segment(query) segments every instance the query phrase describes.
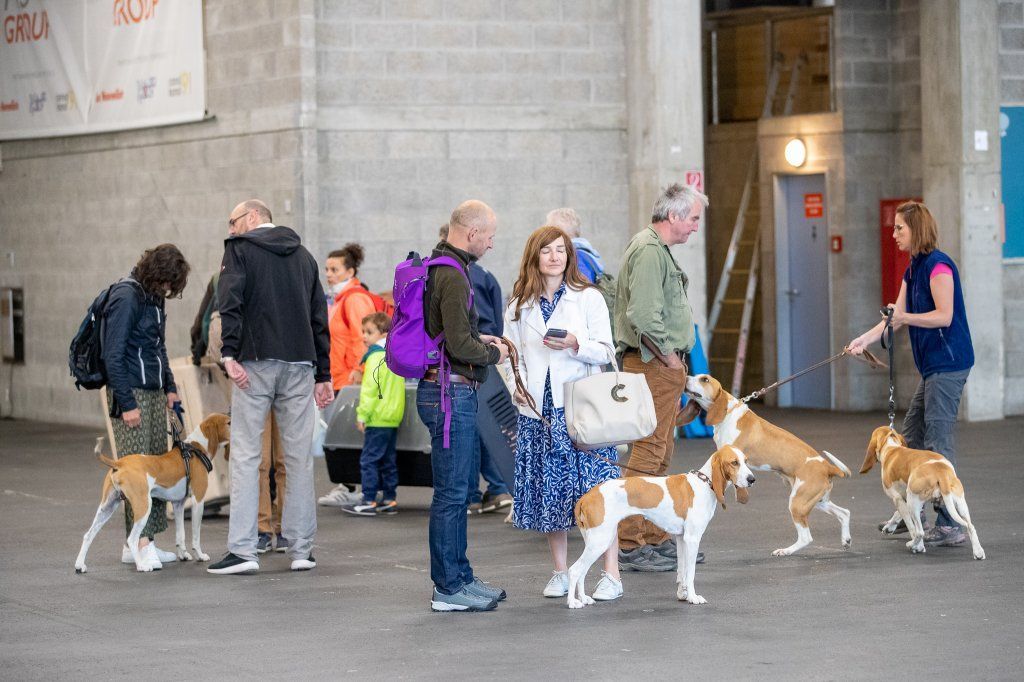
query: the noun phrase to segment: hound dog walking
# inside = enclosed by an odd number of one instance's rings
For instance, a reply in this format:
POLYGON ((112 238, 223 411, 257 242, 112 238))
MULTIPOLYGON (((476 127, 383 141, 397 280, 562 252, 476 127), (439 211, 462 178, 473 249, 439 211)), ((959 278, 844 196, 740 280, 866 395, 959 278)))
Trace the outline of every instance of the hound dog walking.
POLYGON ((737 500, 746 504, 748 487, 754 483, 755 479, 747 464, 745 455, 737 447, 725 446, 714 453, 699 471, 665 477, 639 476, 610 480, 594 487, 579 499, 575 508, 576 521, 585 542, 585 549, 581 556, 569 569, 568 607, 574 609, 593 604, 595 599, 585 594, 584 579, 590 567, 617 539, 618 523, 626 517, 639 514, 675 537, 679 560, 677 570, 677 599, 694 604, 703 604, 707 601, 695 592, 694 577, 699 543, 720 502, 725 509, 724 493, 729 483, 736 487, 737 500))
POLYGON ((750 408, 723 389, 718 381, 708 374, 688 376, 685 392, 707 412, 705 422, 713 427, 715 446, 734 445, 744 452, 752 469, 777 472, 790 483, 789 509, 797 532, 797 541, 788 547, 776 549, 773 556, 791 555, 811 543, 813 539, 808 524, 808 515, 814 507, 834 516, 840 521, 842 546, 845 550, 851 546, 850 511, 829 501, 833 477, 847 477, 852 474, 848 467, 827 451, 818 452, 797 437, 757 416, 750 408))
MULTIPOLYGON (((163 513, 162 509, 151 509, 150 497, 171 501, 173 507, 176 532, 176 549, 179 560, 193 560, 185 545, 184 516, 184 501, 190 491, 192 499, 192 547, 198 561, 207 561, 210 557, 202 551, 200 543, 200 529, 208 478, 207 467, 194 456, 186 460, 178 446, 160 456, 131 454, 115 460, 101 454, 103 437, 99 437, 94 451, 100 461, 110 468, 104 479, 100 504, 91 526, 84 536, 82 545, 75 563, 76 573, 87 572, 85 561, 88 550, 96 535, 117 508, 121 495, 129 502, 135 516, 134 523, 127 542, 132 554, 138 571, 149 572, 156 567, 142 557, 138 548, 140 535, 151 513, 163 513)), ((229 418, 222 414, 212 414, 202 421, 185 442, 189 445, 200 448, 210 458, 215 457, 222 445, 226 447, 230 441, 229 418)))
POLYGON ((969 529, 974 559, 984 560, 986 556, 970 516, 962 485, 951 462, 937 452, 909 448, 903 436, 887 425, 875 429, 869 441, 861 474, 868 473, 876 461, 880 463, 883 489, 897 508, 892 517, 883 527, 884 532, 893 533, 901 517, 911 534, 911 540, 905 543, 912 553, 926 552, 921 514, 925 502, 942 499, 950 518, 969 529))

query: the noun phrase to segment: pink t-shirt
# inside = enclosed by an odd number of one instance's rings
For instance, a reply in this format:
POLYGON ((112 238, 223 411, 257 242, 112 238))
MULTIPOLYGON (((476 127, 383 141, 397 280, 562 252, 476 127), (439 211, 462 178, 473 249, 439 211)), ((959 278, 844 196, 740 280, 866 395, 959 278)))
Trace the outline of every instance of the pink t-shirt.
POLYGON ((952 276, 952 270, 947 264, 943 263, 938 263, 932 270, 929 276, 929 279, 933 278, 939 275, 946 274, 952 276))

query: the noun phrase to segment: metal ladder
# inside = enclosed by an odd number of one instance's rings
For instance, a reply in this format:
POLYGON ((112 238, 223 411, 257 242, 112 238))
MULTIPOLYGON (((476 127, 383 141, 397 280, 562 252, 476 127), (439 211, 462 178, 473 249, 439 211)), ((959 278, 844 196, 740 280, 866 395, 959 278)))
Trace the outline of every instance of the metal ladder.
MULTIPOLYGON (((737 349, 734 357, 708 357, 711 362, 734 361, 731 394, 740 394, 745 365, 759 272, 760 232, 757 225, 753 225, 753 238, 744 239, 744 233, 747 229, 746 219, 758 166, 758 154, 756 145, 749 162, 739 206, 723 269, 717 287, 708 324, 708 339, 709 355, 716 334, 737 336, 737 349), (724 305, 733 306, 743 304, 739 328, 718 328, 718 322, 724 305), (734 274, 747 276, 747 286, 743 297, 728 298, 727 293, 731 278, 734 274), (748 245, 752 246, 749 268, 734 268, 739 248, 748 245)), ((773 106, 782 67, 782 54, 774 54, 761 118, 773 117, 773 106)), ((800 73, 807 61, 806 54, 801 53, 792 66, 782 115, 789 115, 792 110, 796 87, 800 73)))

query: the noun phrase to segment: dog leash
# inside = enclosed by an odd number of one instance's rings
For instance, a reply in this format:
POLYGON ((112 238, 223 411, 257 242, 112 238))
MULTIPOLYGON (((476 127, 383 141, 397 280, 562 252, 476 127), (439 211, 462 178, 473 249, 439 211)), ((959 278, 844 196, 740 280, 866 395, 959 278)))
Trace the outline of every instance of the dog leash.
MULTIPOLYGON (((762 396, 772 390, 810 372, 827 365, 845 356, 864 362, 874 368, 882 368, 887 366, 867 350, 863 351, 863 358, 854 355, 844 348, 841 352, 789 376, 757 390, 739 400, 739 404, 745 404, 751 400, 762 396)), ((890 376, 892 370, 890 360, 890 376)))
POLYGON ((177 448, 182 458, 185 471, 186 485, 185 495, 188 495, 191 488, 191 471, 190 462, 193 456, 198 458, 208 473, 212 472, 212 462, 203 451, 190 443, 185 443, 181 437, 184 426, 183 417, 184 411, 180 401, 174 403, 170 411, 174 417, 168 420, 172 430, 168 432, 172 439, 172 447, 177 448))
POLYGON ((894 331, 892 324, 892 320, 894 313, 893 307, 886 306, 879 311, 885 319, 885 326, 880 340, 882 345, 888 352, 889 386, 888 410, 889 424, 889 428, 895 431, 894 426, 896 407, 894 396, 894 345, 893 343, 894 331))
MULTIPOLYGON (((550 429, 550 422, 538 411, 535 400, 526 388, 519 371, 519 352, 514 343, 506 337, 501 337, 501 341, 507 346, 509 351, 508 355, 512 369, 514 381, 517 391, 523 395, 527 407, 539 417, 546 429, 550 429)), ((587 450, 579 450, 585 453, 612 465, 645 475, 658 476, 656 473, 634 468, 610 459, 596 452, 587 450)))

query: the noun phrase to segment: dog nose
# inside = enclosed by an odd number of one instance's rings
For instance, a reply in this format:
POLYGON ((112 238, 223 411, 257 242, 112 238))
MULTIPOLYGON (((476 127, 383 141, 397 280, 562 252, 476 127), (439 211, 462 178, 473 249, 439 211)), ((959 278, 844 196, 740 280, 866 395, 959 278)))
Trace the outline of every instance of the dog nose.
POLYGON ((754 476, 751 475, 747 477, 747 482, 748 486, 752 485, 755 483, 755 479, 756 480, 754 476))

